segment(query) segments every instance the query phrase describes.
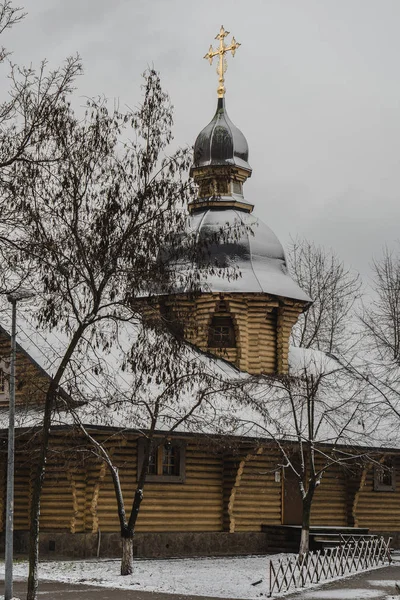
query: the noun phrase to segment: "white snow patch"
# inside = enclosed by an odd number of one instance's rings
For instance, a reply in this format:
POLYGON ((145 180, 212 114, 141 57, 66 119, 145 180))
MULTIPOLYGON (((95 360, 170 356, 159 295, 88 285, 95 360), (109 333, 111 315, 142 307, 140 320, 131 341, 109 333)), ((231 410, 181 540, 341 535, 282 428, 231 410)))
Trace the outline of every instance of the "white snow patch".
MULTIPOLYGON (((125 589, 169 593, 255 600, 268 596, 268 574, 269 560, 273 556, 251 556, 234 558, 207 558, 152 560, 136 560, 133 575, 121 577, 120 572, 120 560, 69 561, 45 562, 39 564, 39 577, 43 580, 93 585, 116 589, 125 589), (251 585, 260 580, 263 581, 255 586, 251 585)), ((13 564, 16 579, 26 578, 28 573, 27 562, 13 564)), ((4 563, 0 563, 0 578, 4 572, 4 563)))

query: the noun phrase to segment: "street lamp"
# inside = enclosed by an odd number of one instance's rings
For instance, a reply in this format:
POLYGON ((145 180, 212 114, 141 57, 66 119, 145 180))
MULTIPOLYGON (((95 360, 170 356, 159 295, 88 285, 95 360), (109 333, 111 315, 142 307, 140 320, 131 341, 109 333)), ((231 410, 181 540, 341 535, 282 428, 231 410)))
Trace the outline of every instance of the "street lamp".
POLYGON ((14 504, 14 457, 15 435, 15 371, 16 349, 16 307, 18 301, 33 297, 33 293, 23 288, 9 294, 6 299, 12 304, 11 352, 10 367, 9 402, 9 421, 8 444, 7 479, 6 516, 5 547, 5 600, 12 600, 13 596, 13 538, 14 504))

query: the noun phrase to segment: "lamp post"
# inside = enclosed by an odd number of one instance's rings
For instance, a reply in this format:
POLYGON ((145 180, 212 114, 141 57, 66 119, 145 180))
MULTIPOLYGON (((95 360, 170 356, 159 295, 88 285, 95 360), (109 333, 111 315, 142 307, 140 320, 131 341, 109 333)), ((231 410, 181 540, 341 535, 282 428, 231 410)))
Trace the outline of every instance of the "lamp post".
POLYGON ((11 346, 10 371, 9 396, 9 420, 8 443, 7 474, 6 518, 5 545, 5 600, 12 600, 13 596, 13 535, 14 513, 14 458, 15 436, 15 371, 16 349, 16 310, 17 302, 21 300, 31 298, 34 294, 27 290, 21 289, 8 295, 7 300, 11 303, 12 309, 11 346))

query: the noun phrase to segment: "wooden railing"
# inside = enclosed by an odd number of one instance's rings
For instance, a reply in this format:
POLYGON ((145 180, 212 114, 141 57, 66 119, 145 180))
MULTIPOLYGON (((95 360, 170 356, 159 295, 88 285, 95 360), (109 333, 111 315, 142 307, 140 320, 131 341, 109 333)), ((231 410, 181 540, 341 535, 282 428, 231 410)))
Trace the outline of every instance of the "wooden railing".
POLYGON ((391 537, 386 541, 381 537, 370 536, 364 539, 343 539, 343 543, 335 547, 299 555, 289 556, 277 561, 270 560, 269 567, 269 597, 274 593, 285 592, 338 577, 342 577, 391 562, 390 549, 391 537))

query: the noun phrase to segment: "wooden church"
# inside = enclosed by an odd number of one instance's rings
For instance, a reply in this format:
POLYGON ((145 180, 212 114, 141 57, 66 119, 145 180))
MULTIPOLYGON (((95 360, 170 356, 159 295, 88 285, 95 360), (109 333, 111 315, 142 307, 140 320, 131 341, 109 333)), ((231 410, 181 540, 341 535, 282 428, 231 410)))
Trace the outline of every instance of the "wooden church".
MULTIPOLYGON (((236 50, 237 42, 225 46, 226 33, 221 27, 218 50, 209 52, 206 58, 218 57, 220 78, 216 114, 196 138, 191 175, 198 186, 198 198, 188 207, 191 215, 189 228, 200 240, 225 226, 239 229, 234 240, 228 239, 210 244, 209 253, 213 264, 219 269, 237 269, 238 277, 222 277, 205 274, 200 293, 193 296, 184 290, 159 298, 159 306, 174 327, 179 326, 184 338, 200 350, 226 359, 241 371, 252 374, 282 375, 289 372, 289 339, 292 327, 312 301, 289 276, 282 246, 272 231, 253 215, 253 205, 245 199, 244 186, 251 173, 247 140, 227 115, 224 85, 224 52, 236 50)), ((299 525, 299 504, 289 470, 277 467, 281 462, 280 454, 272 440, 241 437, 235 447, 204 435, 176 431, 166 443, 159 446, 151 463, 138 523, 134 549, 139 556, 167 556, 263 553, 273 549, 272 538, 278 527, 299 525)), ((75 442, 70 427, 54 427, 41 504, 41 553, 70 556, 119 556, 120 539, 116 505, 111 477, 105 464, 94 457, 79 462, 71 459, 67 449, 75 442)), ((400 485, 395 485, 400 466, 398 454, 394 448, 390 453, 393 468, 379 482, 371 464, 350 475, 338 467, 329 470, 316 494, 312 511, 312 525, 335 527, 363 527, 397 536, 400 532, 400 485)), ((17 433, 15 487, 15 551, 26 552, 29 526, 29 509, 33 468, 30 459, 35 447, 34 427, 22 421, 17 433)), ((106 445, 119 469, 124 496, 133 497, 142 450, 138 432, 93 426, 92 434, 106 445)), ((48 382, 48 376, 21 342, 17 358, 17 402, 21 405, 39 402, 48 382)), ((4 531, 7 428, 1 430, 0 479, 0 531, 4 531)), ((9 334, 0 330, 0 354, 5 357, 9 351, 9 334)), ((0 382, 0 398, 5 416, 7 412, 7 387, 3 377, 0 382)))

